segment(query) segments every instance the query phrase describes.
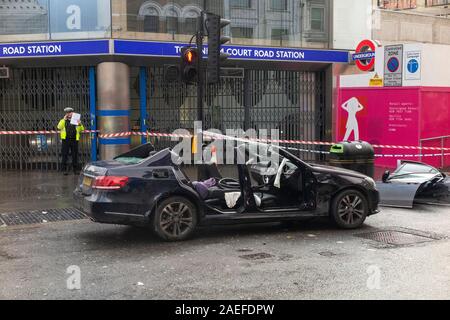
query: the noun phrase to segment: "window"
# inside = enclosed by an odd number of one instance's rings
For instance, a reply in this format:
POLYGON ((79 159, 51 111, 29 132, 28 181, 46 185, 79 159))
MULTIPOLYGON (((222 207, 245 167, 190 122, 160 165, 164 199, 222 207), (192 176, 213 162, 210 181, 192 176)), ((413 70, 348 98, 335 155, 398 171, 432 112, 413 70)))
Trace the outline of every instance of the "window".
POLYGON ((421 164, 410 163, 406 163, 395 172, 394 171, 394 175, 401 175, 417 173, 424 173, 439 174, 439 171, 436 169, 427 165, 421 164))
POLYGON ((449 5, 450 3, 450 1, 448 0, 426 0, 426 6, 428 7, 432 6, 449 5))
POLYGON ((316 31, 324 31, 324 8, 311 8, 311 20, 310 18, 311 24, 311 30, 316 31))
POLYGON ((144 16, 144 32, 151 32, 155 33, 159 32, 159 17, 154 15, 144 16))
POLYGON ((417 0, 378 0, 378 7, 389 10, 396 10, 413 9, 417 7, 417 0))
POLYGON ((287 0, 271 0, 270 8, 273 10, 286 11, 288 6, 287 0))
POLYGON ((178 17, 175 17, 169 16, 167 17, 166 18, 166 27, 167 33, 173 34, 177 34, 178 32, 178 17))
POLYGON ((183 34, 193 35, 196 33, 197 29, 197 18, 185 18, 184 27, 182 31, 183 34))
POLYGON ((253 28, 245 27, 232 27, 231 29, 231 33, 233 38, 253 38, 254 30, 253 28))
POLYGON ((233 8, 251 8, 251 0, 230 0, 230 7, 233 8))
POLYGON ((286 29, 273 28, 272 31, 271 36, 272 40, 278 40, 283 39, 284 36, 288 35, 288 30, 286 29))

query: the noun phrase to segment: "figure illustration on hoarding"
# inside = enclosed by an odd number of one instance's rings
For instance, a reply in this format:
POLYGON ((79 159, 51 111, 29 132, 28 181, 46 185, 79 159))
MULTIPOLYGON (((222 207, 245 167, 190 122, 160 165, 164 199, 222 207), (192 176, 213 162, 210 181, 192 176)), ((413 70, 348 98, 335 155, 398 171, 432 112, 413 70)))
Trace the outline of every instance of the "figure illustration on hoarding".
POLYGON ((342 108, 346 111, 348 112, 348 118, 346 126, 346 131, 345 136, 343 140, 348 141, 352 132, 354 133, 354 141, 359 141, 359 130, 358 121, 356 115, 356 114, 361 111, 365 109, 364 108, 357 98, 355 96, 344 103, 343 102, 342 108))

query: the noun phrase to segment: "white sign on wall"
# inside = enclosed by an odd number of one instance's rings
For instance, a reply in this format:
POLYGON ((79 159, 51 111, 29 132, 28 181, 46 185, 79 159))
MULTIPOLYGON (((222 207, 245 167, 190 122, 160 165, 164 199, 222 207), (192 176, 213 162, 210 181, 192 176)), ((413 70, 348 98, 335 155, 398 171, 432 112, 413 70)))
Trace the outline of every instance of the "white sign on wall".
POLYGON ((405 80, 421 80, 421 67, 422 63, 421 58, 421 51, 410 51, 405 53, 405 80))

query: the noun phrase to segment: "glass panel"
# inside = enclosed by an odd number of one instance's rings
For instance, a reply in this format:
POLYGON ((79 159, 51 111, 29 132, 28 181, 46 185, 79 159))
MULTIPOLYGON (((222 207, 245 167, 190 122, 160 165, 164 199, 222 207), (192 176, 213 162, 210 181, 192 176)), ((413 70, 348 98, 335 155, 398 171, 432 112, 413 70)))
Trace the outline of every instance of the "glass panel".
POLYGON ((230 7, 233 8, 251 8, 251 0, 230 0, 230 7))
POLYGON ((288 6, 288 1, 286 0, 271 0, 271 4, 270 8, 273 10, 287 10, 288 6))
POLYGON ((0 41, 5 42, 23 40, 29 39, 44 40, 48 39, 48 0, 18 1, 10 1, 2 0, 0 3, 0 41), (19 37, 16 35, 29 35, 27 36, 19 37))
POLYGON ((323 31, 324 27, 324 22, 323 18, 324 14, 324 9, 320 8, 312 8, 311 11, 311 29, 317 31, 323 31))
POLYGON ((99 0, 95 1, 89 0, 50 0, 50 35, 51 39, 76 39, 99 38, 109 37, 110 23, 110 0, 99 0))
POLYGON ((0 42, 11 42, 56 39, 54 40, 69 39, 109 38, 111 35, 111 21, 110 0, 2 0, 0 2, 0 42))
POLYGON ((327 18, 329 14, 329 0, 210 0, 206 1, 202 0, 112 0, 114 38, 137 39, 158 41, 176 41, 185 42, 189 41, 196 30, 196 18, 200 15, 202 10, 218 14, 231 21, 231 26, 224 28, 224 35, 233 37, 230 44, 271 46, 327 48, 328 44, 328 27, 327 18), (206 8, 202 7, 206 3, 206 8))
POLYGON ((394 175, 402 175, 416 173, 428 173, 437 174, 440 172, 439 171, 432 167, 422 164, 408 163, 404 165, 401 168, 395 172, 394 175))

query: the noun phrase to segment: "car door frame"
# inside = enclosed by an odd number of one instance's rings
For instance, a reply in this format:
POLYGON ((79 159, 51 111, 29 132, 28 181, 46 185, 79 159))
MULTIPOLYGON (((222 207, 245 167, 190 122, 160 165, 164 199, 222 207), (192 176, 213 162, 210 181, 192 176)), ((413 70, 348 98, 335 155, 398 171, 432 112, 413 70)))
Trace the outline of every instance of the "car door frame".
POLYGON ((256 206, 255 200, 250 177, 250 171, 246 165, 237 165, 241 167, 239 171, 240 181, 244 186, 242 189, 244 200, 244 213, 260 215, 264 215, 270 213, 276 213, 290 215, 293 213, 297 213, 301 214, 307 212, 315 211, 317 208, 317 182, 313 174, 310 166, 293 155, 280 148, 279 152, 281 156, 287 159, 297 166, 297 169, 302 171, 303 202, 297 207, 284 207, 264 210, 256 206))

